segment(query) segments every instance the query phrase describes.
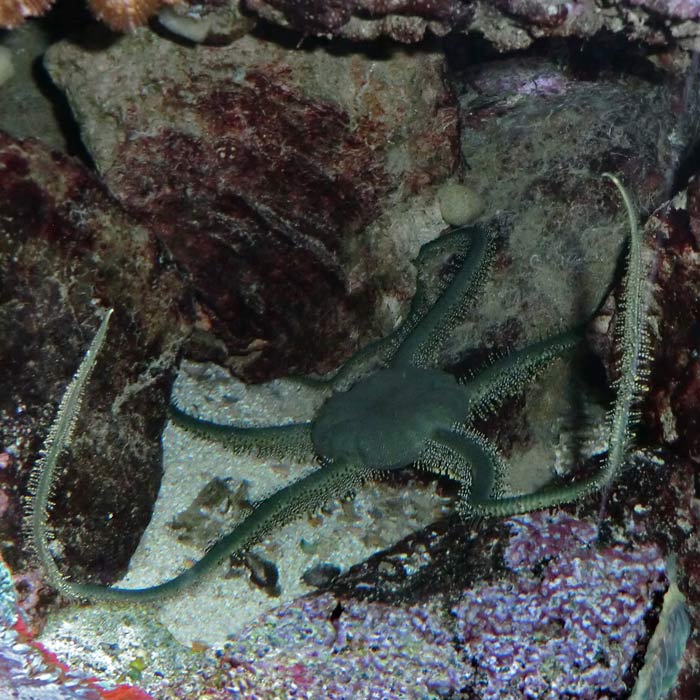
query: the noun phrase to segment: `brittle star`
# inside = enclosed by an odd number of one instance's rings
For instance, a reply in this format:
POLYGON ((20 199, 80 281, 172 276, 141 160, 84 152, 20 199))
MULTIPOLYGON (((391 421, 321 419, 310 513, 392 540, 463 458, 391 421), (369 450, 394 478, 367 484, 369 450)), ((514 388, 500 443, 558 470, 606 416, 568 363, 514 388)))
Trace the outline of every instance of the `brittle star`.
POLYGON ((221 425, 189 415, 176 406, 171 406, 172 421, 198 437, 227 444, 234 452, 294 459, 316 458, 320 468, 260 501, 248 516, 212 546, 196 564, 168 581, 147 588, 129 589, 68 581, 59 571, 49 551, 47 537, 48 505, 56 462, 69 441, 83 392, 107 333, 109 310, 64 396, 32 484, 30 528, 34 545, 51 583, 67 595, 80 598, 141 601, 159 599, 178 592, 197 581, 229 555, 238 554, 299 515, 314 512, 330 499, 343 497, 356 490, 363 481, 409 465, 448 475, 460 483, 458 508, 463 515, 503 516, 557 505, 583 497, 609 484, 620 470, 629 446, 634 403, 643 387, 649 359, 644 306, 645 275, 636 213, 627 193, 615 176, 608 175, 621 191, 629 215, 631 236, 620 328, 622 348, 621 374, 609 426, 609 447, 606 460, 593 476, 574 484, 550 487, 530 494, 503 497, 501 488, 506 465, 496 446, 473 427, 474 421, 518 392, 554 359, 572 349, 582 338, 581 328, 563 332, 492 361, 467 377, 456 377, 438 367, 438 357, 449 335, 475 301, 486 276, 494 250, 493 238, 485 227, 475 226, 455 230, 423 246, 417 260, 418 284, 407 318, 394 332, 351 357, 330 380, 314 382, 330 394, 311 422, 257 427, 221 425), (462 260, 458 270, 431 305, 422 272, 428 259, 450 253, 462 260), (376 368, 367 375, 368 365, 376 368))

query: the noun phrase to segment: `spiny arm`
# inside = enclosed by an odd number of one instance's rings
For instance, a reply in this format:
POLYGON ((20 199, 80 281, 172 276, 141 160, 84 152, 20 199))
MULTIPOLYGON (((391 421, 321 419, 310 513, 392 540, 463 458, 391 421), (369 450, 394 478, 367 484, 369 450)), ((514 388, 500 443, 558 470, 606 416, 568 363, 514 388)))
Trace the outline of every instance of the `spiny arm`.
POLYGON ((461 459, 463 473, 453 475, 461 484, 458 508, 461 514, 466 517, 475 516, 483 517, 490 516, 503 517, 559 505, 576 500, 601 487, 598 479, 590 479, 581 483, 541 490, 533 493, 510 497, 499 498, 491 487, 495 475, 505 471, 504 461, 495 449, 484 439, 480 439, 476 436, 451 432, 442 432, 434 437, 436 442, 449 448, 461 459), (473 481, 473 487, 469 487, 470 481, 473 481))
POLYGON ((311 423, 298 423, 286 425, 265 427, 226 425, 198 418, 187 413, 174 403, 169 406, 169 415, 174 424, 198 438, 223 444, 236 454, 243 454, 301 461, 315 458, 311 435, 311 423))
POLYGON ((172 595, 193 584, 227 556, 244 550, 275 529, 303 514, 315 511, 331 498, 344 496, 356 488, 372 472, 352 465, 328 463, 309 475, 283 488, 256 506, 250 515, 209 549, 199 562, 174 578, 155 586, 138 589, 111 588, 94 584, 82 584, 66 580, 58 569, 48 547, 48 509, 54 475, 60 455, 70 442, 84 391, 106 336, 111 310, 106 314, 73 379, 67 388, 45 446, 45 453, 33 474, 28 518, 32 542, 50 584, 68 596, 88 599, 149 601, 172 595))
POLYGON ((458 429, 436 431, 432 438, 432 445, 428 445, 428 465, 430 448, 434 446, 446 448, 459 459, 448 461, 447 475, 460 483, 458 509, 465 516, 471 515, 470 504, 474 502, 489 502, 496 499, 502 492, 506 469, 504 460, 494 446, 481 434, 472 430, 457 428, 458 429))
POLYGON ((76 373, 68 386, 59 406, 58 411, 45 443, 42 456, 35 466, 30 477, 27 516, 27 529, 30 544, 34 549, 50 583, 60 589, 62 577, 49 550, 48 541, 48 512, 55 472, 60 456, 70 442, 82 401, 85 388, 95 366, 99 352, 105 340, 108 324, 114 309, 109 309, 105 314, 97 331, 76 373))
MULTIPOLYGON (((469 497, 467 509, 470 514, 484 516, 505 516, 558 505, 580 499, 605 487, 615 478, 623 466, 631 438, 631 426, 634 420, 634 403, 643 391, 650 358, 648 346, 646 323, 646 271, 642 257, 642 236, 637 223, 637 215, 630 198, 620 181, 613 175, 605 174, 620 190, 628 213, 630 224, 630 249, 623 291, 624 307, 621 326, 622 332, 622 347, 621 376, 617 386, 617 394, 609 422, 609 446, 605 463, 596 474, 577 483, 561 487, 545 488, 535 493, 505 498, 484 498, 473 496, 469 497)), ((473 446, 459 447, 456 443, 453 447, 460 452, 465 460, 473 459, 473 446)), ((484 452, 483 460, 491 458, 484 452)))
POLYGON ((500 358, 478 373, 477 377, 459 380, 469 389, 469 411, 465 422, 470 422, 476 416, 480 417, 495 410, 502 402, 521 391, 523 387, 557 358, 573 350, 583 337, 583 327, 570 330, 532 344, 521 350, 515 351, 500 358))
MULTIPOLYGON (((467 257, 449 284, 432 307, 417 320, 391 360, 391 366, 410 365, 423 368, 435 367, 438 362, 438 356, 453 328, 461 320, 466 309, 473 303, 474 299, 484 282, 494 251, 493 237, 483 227, 475 226, 452 232, 443 238, 458 236, 467 241, 469 245, 467 257)), ((420 298, 424 292, 419 289, 416 296, 420 298)))
POLYGON ((228 534, 215 543, 198 562, 175 577, 160 584, 143 588, 122 588, 72 582, 61 577, 52 579, 52 584, 67 596, 91 600, 126 601, 145 602, 163 599, 176 594, 198 582, 228 556, 243 552, 270 533, 302 515, 316 511, 330 499, 343 497, 356 489, 364 479, 371 475, 369 471, 349 465, 339 464, 325 464, 313 473, 281 489, 257 505, 252 512, 228 534))
POLYGON ((642 251, 643 237, 638 225, 638 216, 629 194, 618 178, 610 173, 603 174, 616 185, 622 196, 628 215, 630 227, 630 238, 626 277, 623 291, 621 320, 618 330, 621 347, 620 378, 616 383, 617 397, 610 417, 608 454, 601 479, 606 483, 612 481, 622 468, 638 416, 633 407, 646 387, 651 356, 646 315, 648 304, 647 270, 644 264, 642 251))
MULTIPOLYGON (((473 239, 483 230, 470 227, 462 227, 430 241, 422 246, 415 261, 417 273, 416 290, 407 315, 403 322, 389 335, 369 343, 347 360, 333 376, 327 379, 303 379, 304 383, 321 388, 328 388, 337 391, 347 390, 357 379, 366 375, 369 371, 396 364, 410 364, 411 358, 419 343, 414 340, 410 350, 404 350, 403 344, 431 311, 432 303, 428 290, 429 288, 439 296, 449 293, 453 299, 459 292, 454 293, 449 292, 456 279, 470 278, 473 273, 473 260, 475 244, 473 239), (452 280, 445 284, 432 282, 428 286, 426 278, 426 269, 432 260, 450 253, 466 258, 465 262, 452 280), (396 354, 401 354, 402 358, 395 360, 396 354)), ((422 338, 435 326, 436 320, 434 316, 430 323, 418 331, 422 338)), ((475 293, 483 278, 483 274, 471 287, 475 293)), ((422 365, 431 366, 436 363, 432 360, 428 360, 426 355, 422 365)), ((438 348, 431 351, 431 358, 437 353, 438 348)), ((466 299, 467 305, 472 299, 466 299)))

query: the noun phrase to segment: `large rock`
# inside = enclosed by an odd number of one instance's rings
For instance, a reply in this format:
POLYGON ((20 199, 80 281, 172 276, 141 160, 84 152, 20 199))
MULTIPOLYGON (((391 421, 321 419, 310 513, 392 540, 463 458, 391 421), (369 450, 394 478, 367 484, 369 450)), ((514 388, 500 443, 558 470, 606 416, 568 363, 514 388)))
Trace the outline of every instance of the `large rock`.
MULTIPOLYGON (((293 50, 248 35, 228 48, 182 47, 148 32, 138 32, 97 53, 66 41, 50 49, 45 63, 54 81, 66 92, 82 130, 84 140, 106 184, 130 212, 159 235, 188 277, 199 301, 200 329, 211 330, 223 347, 206 349, 206 354, 230 365, 249 378, 329 370, 358 346, 358 340, 388 329, 397 317, 385 311, 412 296, 409 260, 422 241, 407 227, 393 229, 396 240, 375 238, 366 226, 399 205, 405 208, 425 187, 448 176, 455 164, 457 139, 456 105, 442 78, 442 55, 428 51, 417 55, 392 50, 374 58, 358 53, 335 53, 325 49, 293 50)), ((421 216, 417 208, 405 218, 421 216)))
POLYGON ((310 2, 306 0, 241 0, 241 5, 268 21, 297 30, 305 35, 333 36, 358 41, 366 41, 388 36, 397 41, 412 43, 421 41, 430 34, 440 36, 453 32, 469 33, 470 37, 481 35, 501 52, 528 48, 537 40, 546 37, 567 37, 587 38, 617 34, 656 46, 681 44, 690 49, 696 48, 700 32, 698 3, 692 0, 675 2, 664 0, 613 0, 603 3, 598 0, 580 0, 575 3, 558 0, 396 0, 334 0, 330 2, 310 2))
MULTIPOLYGON (((199 301, 199 328, 209 332, 191 354, 219 360, 247 380, 330 369, 373 336, 388 332, 403 315, 413 292, 414 272, 409 262, 422 242, 439 234, 438 218, 424 213, 435 193, 432 185, 452 171, 456 123, 454 104, 441 79, 441 57, 430 52, 409 56, 400 51, 377 63, 357 52, 337 55, 315 47, 301 53, 249 35, 229 48, 183 48, 139 32, 96 53, 66 42, 50 50, 46 66, 70 98, 88 147, 109 187, 131 212, 154 230, 186 271, 199 301)), ((536 58, 516 58, 479 64, 454 75, 461 106, 462 179, 485 200, 491 227, 500 232, 496 262, 479 301, 455 337, 444 361, 465 370, 494 352, 519 346, 589 319, 609 290, 627 231, 619 194, 601 175, 606 170, 617 172, 646 207, 665 197, 672 158, 660 137, 674 122, 674 86, 604 75, 594 81, 554 62, 536 58)), ((566 377, 527 391, 528 406, 519 425, 497 422, 507 456, 530 452, 514 485, 526 490, 550 478, 556 441, 568 421, 566 377)), ((563 452, 561 469, 568 468, 568 452, 563 452)))
MULTIPOLYGON (((177 354, 187 328, 183 318, 185 294, 180 277, 159 243, 143 228, 129 219, 90 172, 78 163, 33 141, 16 141, 0 132, 0 329, 0 447, 2 451, 2 536, 7 548, 2 553, 18 575, 24 568, 24 552, 20 529, 28 478, 67 384, 81 360, 105 308, 116 308, 106 344, 84 400, 73 442, 65 457, 65 473, 57 479, 52 520, 60 547, 55 553, 77 578, 89 573, 106 580, 124 568, 148 521, 161 474, 161 432, 177 354)), ((19 592, 36 599, 36 579, 30 574, 19 592)))

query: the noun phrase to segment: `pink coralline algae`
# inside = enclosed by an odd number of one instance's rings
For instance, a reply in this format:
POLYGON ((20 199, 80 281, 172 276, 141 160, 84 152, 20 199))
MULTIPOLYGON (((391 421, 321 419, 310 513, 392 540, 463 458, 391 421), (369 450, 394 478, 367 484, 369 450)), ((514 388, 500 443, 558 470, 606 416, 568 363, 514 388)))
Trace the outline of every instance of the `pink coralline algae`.
POLYGON ((512 534, 504 559, 515 575, 493 584, 485 584, 466 592, 453 611, 457 619, 458 638, 471 667, 470 684, 483 700, 503 700, 527 698, 542 700, 559 700, 562 696, 590 700, 616 697, 626 689, 623 677, 646 634, 644 618, 651 608, 653 594, 665 589, 664 562, 657 547, 650 544, 633 547, 619 543, 599 548, 596 543, 597 526, 563 513, 553 515, 544 512, 511 519, 512 534))
POLYGON ((354 600, 340 602, 331 594, 303 598, 261 617, 228 646, 222 662, 226 671, 226 687, 240 700, 294 698, 300 700, 353 698, 359 700, 402 698, 406 700, 460 696, 485 700, 562 699, 611 700, 624 694, 634 656, 643 650, 648 635, 644 618, 653 606, 653 595, 666 589, 665 566, 658 547, 652 544, 596 546, 597 526, 564 513, 541 513, 508 520, 511 536, 505 552, 506 576, 495 582, 483 582, 462 593, 457 603, 445 610, 446 599, 439 595, 403 609, 383 603, 354 600))
POLYGON ((90 678, 81 673, 71 671, 50 652, 34 640, 18 610, 17 599, 10 572, 0 559, 0 697, 4 700, 154 700, 151 696, 139 689, 128 685, 120 685, 108 690, 101 686, 94 678, 90 678))

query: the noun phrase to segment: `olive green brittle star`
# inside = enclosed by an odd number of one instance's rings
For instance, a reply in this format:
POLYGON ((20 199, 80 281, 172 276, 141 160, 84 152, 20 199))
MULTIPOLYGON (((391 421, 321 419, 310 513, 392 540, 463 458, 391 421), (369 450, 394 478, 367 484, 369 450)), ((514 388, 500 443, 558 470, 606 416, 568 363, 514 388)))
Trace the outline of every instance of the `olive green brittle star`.
POLYGON ((297 516, 314 512, 330 499, 343 497, 356 490, 363 481, 409 465, 448 475, 460 483, 458 507, 462 515, 501 516, 548 507, 581 498, 609 484, 621 468, 628 449, 634 417, 633 405, 643 387, 648 360, 643 297, 645 278, 641 250, 641 236, 629 196, 616 178, 609 175, 621 191, 629 214, 631 237, 620 329, 622 356, 616 401, 610 416, 607 460, 593 476, 572 485, 550 487, 522 496, 502 497, 501 483, 506 466, 496 447, 472 427, 475 420, 518 392, 554 359, 573 348, 583 336, 580 330, 565 331, 493 361, 470 376, 457 378, 437 367, 439 354, 448 337, 473 302, 486 276, 494 249, 493 237, 480 225, 453 231, 423 246, 419 254, 417 291, 406 319, 391 335, 371 344, 349 359, 330 380, 312 382, 331 394, 311 422, 264 427, 222 426, 190 415, 175 406, 170 407, 173 422, 200 438, 224 443, 236 453, 295 459, 315 458, 320 466, 316 471, 288 485, 256 505, 251 514, 215 543, 197 563, 168 581, 146 588, 128 589, 73 582, 61 575, 48 548, 48 506, 56 463, 70 439, 81 398, 105 337, 111 310, 107 312, 75 376, 65 394, 32 483, 29 526, 33 543, 51 584, 69 596, 92 599, 145 601, 162 598, 192 585, 227 556, 240 553, 297 516), (434 304, 429 302, 423 272, 426 261, 448 252, 463 260, 450 282, 442 287, 434 304))

